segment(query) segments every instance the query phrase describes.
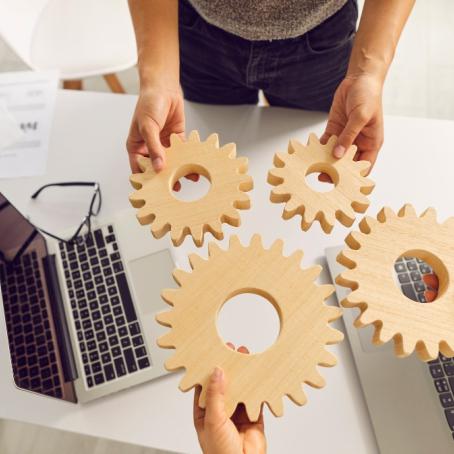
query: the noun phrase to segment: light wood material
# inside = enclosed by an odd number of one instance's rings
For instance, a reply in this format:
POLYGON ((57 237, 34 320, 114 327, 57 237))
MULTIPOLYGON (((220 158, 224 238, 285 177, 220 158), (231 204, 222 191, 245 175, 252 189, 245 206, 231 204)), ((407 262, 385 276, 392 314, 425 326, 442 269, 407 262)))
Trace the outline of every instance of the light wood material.
POLYGON ((217 239, 223 239, 222 222, 239 227, 240 221, 238 210, 250 208, 250 200, 246 192, 253 188, 253 179, 247 173, 247 157, 236 158, 236 147, 233 142, 220 148, 217 134, 210 135, 205 142, 201 142, 197 131, 192 131, 187 141, 182 141, 178 135, 173 134, 170 139, 171 145, 166 150, 166 167, 157 174, 154 170, 148 157, 139 157, 138 163, 142 171, 130 177, 131 184, 138 190, 131 195, 129 199, 132 205, 139 209, 137 217, 142 225, 151 223, 151 230, 154 237, 161 238, 166 232, 170 231, 172 242, 176 247, 182 243, 186 235, 190 234, 197 246, 202 246, 205 232, 210 232, 217 239), (205 176, 209 181, 211 186, 207 194, 200 199, 192 201, 181 201, 173 195, 172 189, 176 181, 192 172, 205 176))
POLYGON ((63 88, 66 89, 77 90, 81 90, 83 89, 83 85, 82 80, 66 80, 64 81, 63 82, 63 88))
POLYGON ((228 382, 226 401, 227 414, 231 415, 239 403, 243 402, 250 420, 257 420, 262 405, 265 401, 275 416, 283 415, 283 397, 287 394, 294 403, 302 405, 307 401, 301 383, 318 388, 324 387, 325 383, 316 366, 335 366, 336 358, 324 348, 326 344, 339 343, 343 338, 343 333, 328 326, 330 322, 340 317, 342 311, 336 307, 325 305, 324 301, 333 291, 333 285, 315 285, 314 280, 320 275, 321 267, 317 265, 304 270, 299 267, 303 254, 301 250, 288 257, 282 255, 283 242, 279 239, 268 250, 263 247, 259 235, 254 235, 248 247, 242 246, 236 236, 231 237, 228 250, 221 250, 214 241, 209 244, 209 257, 207 261, 193 253, 189 258, 193 271, 188 273, 178 269, 174 271, 174 278, 181 288, 164 290, 161 295, 167 303, 173 306, 173 310, 158 314, 157 321, 162 325, 172 327, 171 331, 158 339, 158 346, 165 348, 176 348, 176 353, 164 364, 168 370, 186 368, 186 373, 180 384, 180 389, 186 392, 199 383, 202 387, 199 405, 205 407, 207 381, 216 365, 224 369, 228 382), (241 293, 254 293, 266 298, 275 306, 280 318, 280 333, 275 343, 262 353, 246 355, 227 348, 216 327, 217 316, 225 301, 241 293))
POLYGON ((332 135, 327 144, 322 145, 315 134, 311 134, 306 146, 294 140, 290 141, 287 154, 277 153, 274 158, 275 167, 269 171, 268 182, 276 187, 271 192, 270 200, 275 203, 286 203, 283 213, 283 219, 289 219, 296 215, 302 215, 301 227, 305 232, 309 229, 315 220, 319 221, 324 233, 330 233, 335 223, 336 217, 343 226, 351 226, 355 219, 355 212, 365 212, 369 205, 369 201, 366 195, 371 193, 374 187, 374 183, 364 176, 372 165, 367 161, 354 161, 356 150, 355 146, 350 147, 341 159, 333 158, 332 151, 338 139, 332 135), (313 190, 307 183, 305 176, 315 172, 323 172, 330 176, 335 186, 331 191, 322 193, 313 190))
POLYGON ((378 346, 394 339, 395 352, 397 356, 402 357, 409 355, 416 349, 418 355, 423 361, 434 360, 438 355, 439 351, 448 357, 454 356, 454 285, 451 281, 454 277, 454 217, 441 224, 437 223, 435 210, 429 208, 418 218, 412 205, 406 205, 396 214, 386 206, 379 213, 376 219, 367 216, 360 223, 360 232, 352 232, 345 240, 348 246, 338 257, 338 262, 350 269, 340 274, 335 281, 339 284, 353 290, 342 302, 343 307, 358 307, 362 311, 354 323, 358 327, 374 324, 375 330, 372 342, 378 346), (397 259, 402 256, 414 256, 427 262, 438 276, 440 285, 437 299, 433 302, 422 304, 405 297, 393 279, 394 265, 397 259))
POLYGON ((112 92, 115 93, 123 94, 126 92, 125 91, 123 87, 116 74, 104 74, 103 77, 112 92))

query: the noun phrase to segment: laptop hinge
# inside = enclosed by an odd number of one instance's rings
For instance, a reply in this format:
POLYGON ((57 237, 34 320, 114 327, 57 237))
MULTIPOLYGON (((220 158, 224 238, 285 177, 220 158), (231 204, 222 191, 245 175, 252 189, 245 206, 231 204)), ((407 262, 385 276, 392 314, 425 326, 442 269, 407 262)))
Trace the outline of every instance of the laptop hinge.
POLYGON ((66 319, 62 296, 57 272, 55 255, 48 255, 42 259, 46 278, 50 301, 56 333, 57 340, 59 345, 61 360, 64 376, 66 382, 73 381, 78 378, 77 370, 74 358, 69 331, 66 319))

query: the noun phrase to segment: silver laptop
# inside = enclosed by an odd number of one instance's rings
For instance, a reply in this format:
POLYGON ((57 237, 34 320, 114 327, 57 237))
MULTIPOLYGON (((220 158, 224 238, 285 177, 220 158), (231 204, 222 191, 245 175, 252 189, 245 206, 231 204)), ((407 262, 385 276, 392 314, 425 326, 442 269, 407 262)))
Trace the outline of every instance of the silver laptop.
MULTIPOLYGON (((409 358, 401 359, 394 357, 392 341, 382 346, 374 346, 371 341, 373 332, 373 326, 357 329, 352 325, 360 309, 344 309, 344 319, 346 330, 379 448, 382 454, 446 454, 454 452, 454 358, 447 358, 442 355, 436 360, 425 364, 413 354, 409 358)), ((429 266, 418 259, 404 256, 395 265, 396 282, 407 297, 425 303, 422 275, 432 272, 429 266)), ((344 269, 335 259, 343 247, 326 249, 326 256, 332 280, 344 269)), ((340 302, 350 290, 336 285, 337 298, 340 302)))
POLYGON ((21 389, 73 402, 86 402, 166 374, 163 364, 169 352, 157 347, 155 338, 162 332, 153 317, 166 306, 160 297, 161 288, 175 286, 172 277, 174 262, 171 251, 164 242, 153 239, 148 228, 141 227, 132 213, 92 227, 91 234, 82 235, 72 244, 46 238, 0 192, 0 322, 7 331, 15 384, 21 389))

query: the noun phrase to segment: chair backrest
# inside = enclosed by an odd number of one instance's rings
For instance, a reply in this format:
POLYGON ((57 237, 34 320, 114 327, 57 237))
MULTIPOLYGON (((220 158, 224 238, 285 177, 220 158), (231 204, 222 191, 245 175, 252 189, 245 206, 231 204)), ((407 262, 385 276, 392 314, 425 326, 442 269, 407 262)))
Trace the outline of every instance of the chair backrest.
POLYGON ((31 43, 35 27, 41 13, 49 0, 0 0, 0 35, 12 49, 27 65, 32 66, 30 57, 31 47, 31 43))

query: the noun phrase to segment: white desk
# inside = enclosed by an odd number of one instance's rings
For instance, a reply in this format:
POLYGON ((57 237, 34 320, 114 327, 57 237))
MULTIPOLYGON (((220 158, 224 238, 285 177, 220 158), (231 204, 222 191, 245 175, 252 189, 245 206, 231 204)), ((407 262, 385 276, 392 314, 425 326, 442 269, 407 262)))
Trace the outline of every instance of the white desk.
MULTIPOLYGON (((192 393, 183 394, 177 389, 178 375, 169 376, 85 405, 73 405, 19 391, 13 386, 5 329, 0 326, 0 417, 15 419, 71 431, 180 452, 198 452, 198 444, 192 424, 192 393)), ((60 91, 58 95, 47 173, 44 177, 25 178, 13 181, 0 180, 0 189, 24 213, 30 212, 29 195, 44 182, 72 180, 98 180, 101 184, 104 198, 103 215, 128 208, 128 195, 131 191, 128 181, 129 170, 124 144, 135 102, 135 96, 60 91)), ((299 247, 305 250, 304 267, 313 262, 323 262, 322 255, 325 247, 341 243, 347 232, 342 226, 337 226, 329 237, 316 226, 306 233, 300 231, 298 219, 284 222, 281 218, 282 206, 268 202, 270 188, 265 179, 275 151, 285 149, 289 138, 296 138, 305 141, 309 132, 322 133, 326 115, 274 108, 206 106, 188 103, 186 107, 188 130, 198 128, 203 138, 213 131, 219 132, 221 143, 236 141, 239 153, 248 156, 255 186, 252 196, 253 209, 242 213, 243 226, 239 229, 225 228, 226 236, 236 231, 246 241, 255 230, 261 232, 268 244, 277 237, 285 239, 287 253, 299 247)), ((323 391, 306 387, 309 403, 301 408, 286 401, 284 417, 275 418, 266 413, 266 426, 270 453, 352 453, 373 454, 378 452, 348 343, 330 348, 339 357, 339 364, 333 368, 321 368, 328 385, 323 391)), ((430 205, 437 207, 441 219, 454 212, 453 168, 454 158, 451 148, 454 122, 388 117, 386 123, 386 141, 372 177, 377 181, 369 214, 375 215, 383 203, 397 209, 406 201, 413 202, 419 211, 430 205)), ((56 228, 80 221, 68 215, 57 223, 56 228)), ((181 258, 193 246, 187 240, 178 251, 181 258)), ((327 282, 327 273, 323 273, 320 281, 327 282)), ((41 219, 51 214, 40 213, 41 219)))

